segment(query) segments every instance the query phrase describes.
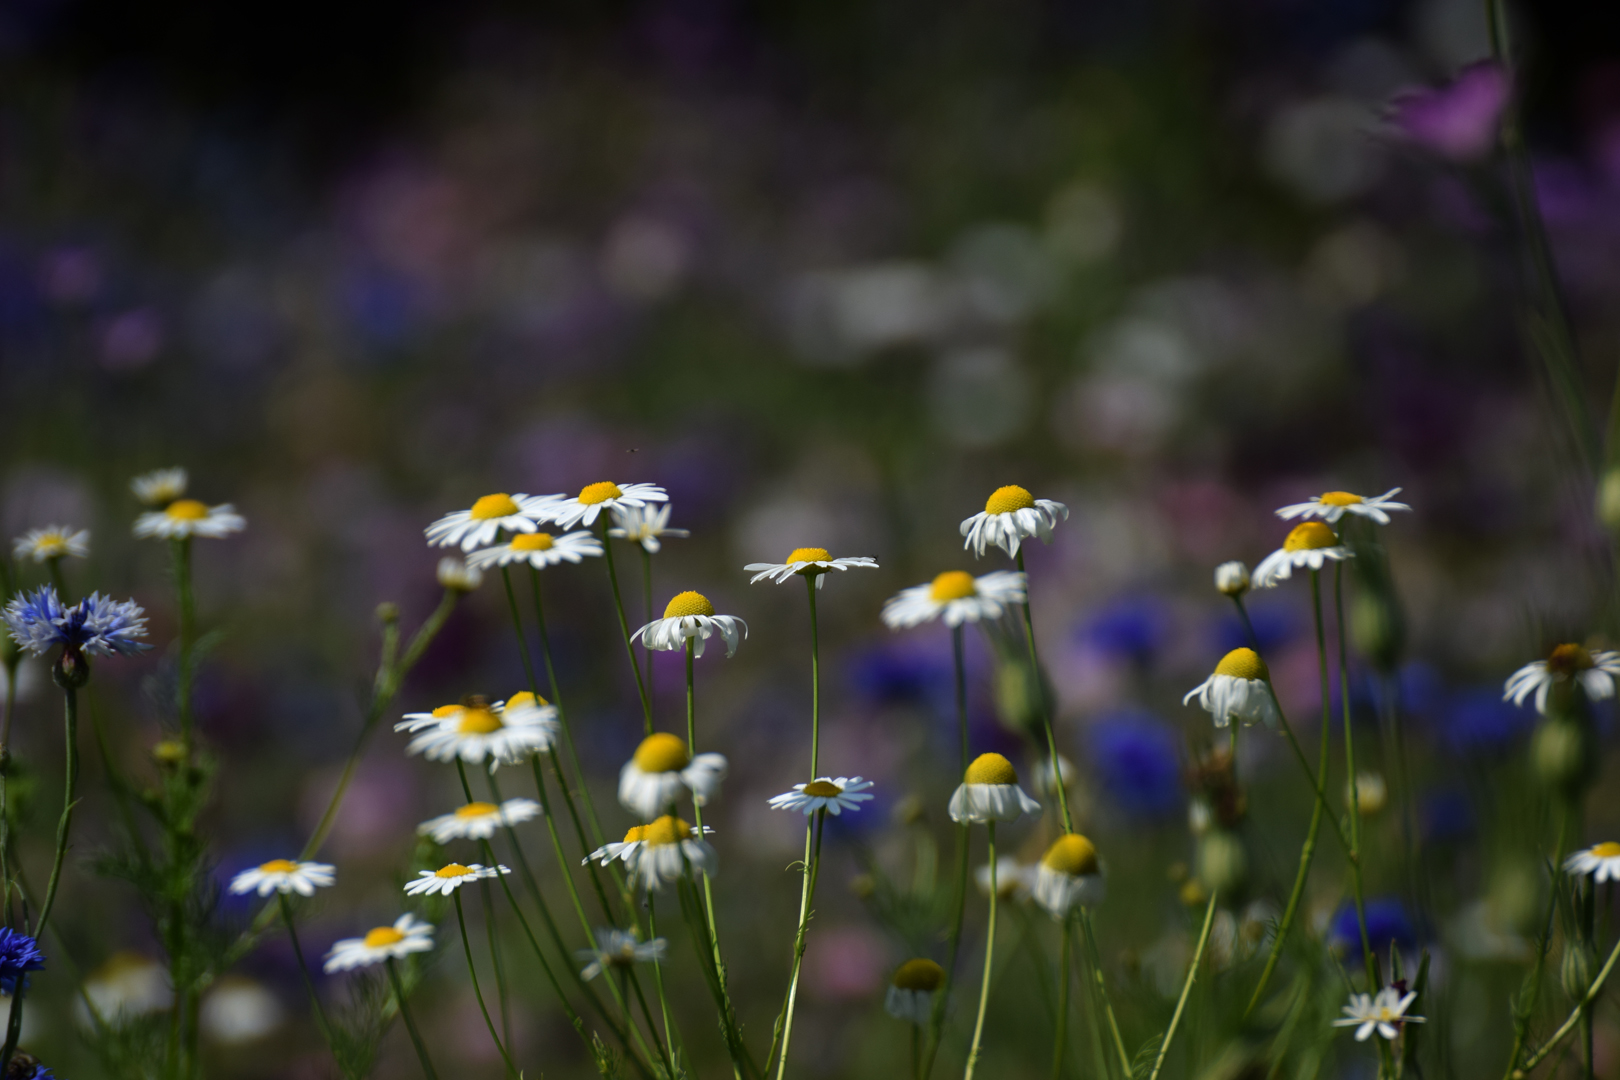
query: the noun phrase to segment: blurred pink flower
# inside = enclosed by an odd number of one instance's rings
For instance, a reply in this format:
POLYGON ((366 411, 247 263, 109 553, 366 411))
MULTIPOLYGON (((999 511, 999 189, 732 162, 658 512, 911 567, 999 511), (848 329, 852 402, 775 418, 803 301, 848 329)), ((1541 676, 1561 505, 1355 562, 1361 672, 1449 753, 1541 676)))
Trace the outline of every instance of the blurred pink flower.
POLYGON ((152 308, 137 308, 117 315, 107 322, 101 334, 101 365, 108 370, 116 371, 136 370, 146 366, 157 356, 164 346, 164 329, 161 317, 152 308))
POLYGON ((806 955, 807 973, 810 986, 818 997, 825 999, 860 999, 874 994, 882 981, 889 959, 886 941, 873 930, 862 926, 848 925, 831 927, 811 936, 806 955))
POLYGON ((1484 61, 1465 68, 1451 84, 1441 88, 1411 90, 1398 95, 1391 104, 1389 119, 1395 130, 1408 139, 1455 161, 1471 161, 1485 156, 1495 143, 1499 119, 1509 97, 1510 82, 1505 71, 1493 61, 1484 61))

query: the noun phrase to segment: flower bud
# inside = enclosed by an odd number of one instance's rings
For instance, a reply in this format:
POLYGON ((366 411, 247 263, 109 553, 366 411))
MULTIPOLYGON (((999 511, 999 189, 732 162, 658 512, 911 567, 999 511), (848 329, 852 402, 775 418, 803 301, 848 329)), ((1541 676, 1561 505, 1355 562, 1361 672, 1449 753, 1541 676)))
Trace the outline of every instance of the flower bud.
POLYGON ((1620 533, 1620 466, 1614 466, 1606 472, 1599 483, 1596 500, 1596 515, 1600 523, 1613 533, 1620 533))
POLYGON ((1241 840, 1233 834, 1221 829, 1212 829, 1200 838, 1197 857, 1197 881, 1206 890, 1229 894, 1241 889, 1247 877, 1247 856, 1241 840))
POLYGON ((1560 977, 1563 990, 1572 1000, 1578 1001, 1584 998, 1592 984, 1597 958, 1595 952, 1589 944, 1573 940, 1566 940, 1560 971, 1560 977))
POLYGON ((164 739, 153 746, 151 753, 153 758, 159 765, 170 767, 177 766, 185 760, 186 754, 185 747, 179 740, 171 739, 164 739))
MULTIPOLYGON (((1356 779, 1355 804, 1361 817, 1373 817, 1380 813, 1387 804, 1387 785, 1380 774, 1369 772, 1358 772, 1356 779)), ((1347 782, 1345 793, 1346 806, 1351 806, 1351 793, 1350 786, 1347 782)))
POLYGON ((91 672, 89 661, 79 649, 71 646, 66 646, 52 669, 53 679, 58 686, 66 690, 75 690, 87 685, 91 672))
POLYGON ((392 602, 383 602, 378 605, 375 613, 378 620, 384 624, 398 623, 400 613, 398 605, 392 602))
POLYGON ((1557 789, 1579 789, 1590 768, 1585 737, 1578 723, 1565 718, 1551 717, 1541 723, 1534 734, 1531 747, 1531 760, 1535 777, 1548 786, 1557 789))
POLYGON ((1227 596, 1240 597, 1251 588, 1251 580, 1249 568, 1242 562, 1233 560, 1221 564, 1215 569, 1214 576, 1215 585, 1218 591, 1227 596))
POLYGON ((456 556, 446 556, 438 562, 436 572, 438 582, 444 589, 464 593, 475 591, 481 584, 483 575, 481 571, 468 565, 464 559, 456 556))
POLYGON ((1045 691, 1038 676, 1026 661, 1009 657, 997 665, 994 683, 995 699, 998 718, 1004 727, 1014 731, 1033 733, 1040 730, 1042 717, 1041 700, 1045 691))

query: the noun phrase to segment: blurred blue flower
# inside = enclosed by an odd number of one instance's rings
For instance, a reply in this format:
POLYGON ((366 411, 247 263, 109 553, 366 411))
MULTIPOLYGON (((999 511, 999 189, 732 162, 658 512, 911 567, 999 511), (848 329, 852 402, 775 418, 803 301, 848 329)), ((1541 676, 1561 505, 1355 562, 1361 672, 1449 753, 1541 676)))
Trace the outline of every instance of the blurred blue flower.
MULTIPOLYGON (((1260 652, 1265 656, 1274 656, 1292 637, 1293 622, 1285 613, 1262 606, 1250 604, 1247 608, 1254 630, 1260 652)), ((1235 612, 1228 612, 1220 618, 1214 631, 1219 653, 1223 654, 1237 648, 1253 646, 1242 622, 1235 612)))
POLYGON ((1093 723, 1085 734, 1092 768, 1113 803, 1129 816, 1146 820, 1163 819, 1177 814, 1184 802, 1176 728, 1144 711, 1130 710, 1112 714, 1093 723))
POLYGON ((9 928, 2 928, 0 932, 0 991, 9 995, 14 993, 17 978, 27 972, 41 970, 45 967, 45 957, 39 949, 35 938, 9 928))
POLYGON ((1140 664, 1147 664, 1162 647, 1170 629, 1171 615, 1164 602, 1153 596, 1138 595, 1118 598, 1105 607, 1082 627, 1080 634, 1082 639, 1107 656, 1140 664))
POLYGON ((1424 845, 1444 845, 1462 843, 1474 834, 1476 823, 1472 802, 1464 791, 1456 789, 1443 789, 1425 794, 1419 803, 1419 826, 1424 845))
POLYGON ((1533 728, 1536 718, 1533 711, 1518 708, 1502 700, 1499 688, 1491 686, 1470 688, 1456 692, 1441 710, 1439 727, 1441 738, 1449 750, 1461 754, 1498 752, 1509 747, 1533 728))
POLYGON ((45 586, 12 602, 5 610, 4 619, 18 645, 39 656, 58 644, 93 655, 131 655, 152 647, 148 644, 133 640, 146 634, 144 612, 134 601, 116 602, 96 592, 72 606, 64 606, 52 586, 45 586))
MULTIPOLYGON (((1365 908, 1368 940, 1375 954, 1386 964, 1391 941, 1404 953, 1414 951, 1417 945, 1417 936, 1412 922, 1400 900, 1394 897, 1376 897, 1366 901, 1365 908)), ((1352 902, 1346 901, 1335 913, 1329 931, 1330 945, 1343 950, 1347 958, 1361 956, 1361 939, 1356 910, 1352 902)))
POLYGON ((896 642, 879 644, 852 652, 845 664, 846 679, 856 696, 872 704, 924 703, 941 708, 949 707, 953 694, 953 666, 948 653, 941 655, 934 648, 924 651, 913 646, 896 642))

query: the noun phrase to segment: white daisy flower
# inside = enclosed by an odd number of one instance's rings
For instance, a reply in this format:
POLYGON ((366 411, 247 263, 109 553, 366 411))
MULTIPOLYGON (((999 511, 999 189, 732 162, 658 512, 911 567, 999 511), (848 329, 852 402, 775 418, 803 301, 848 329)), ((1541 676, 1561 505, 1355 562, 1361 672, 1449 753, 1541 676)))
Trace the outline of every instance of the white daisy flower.
MULTIPOLYGON (((1011 902, 1022 902, 1030 897, 1034 867, 1025 865, 1014 855, 1002 855, 995 861, 995 886, 998 899, 1011 902)), ((975 867, 974 880, 980 892, 988 896, 991 890, 991 864, 987 863, 975 867)))
POLYGON ((1614 676, 1620 674, 1620 651, 1591 651, 1578 644, 1566 643, 1555 647, 1547 659, 1534 661, 1519 669, 1506 681, 1503 701, 1511 700, 1520 706, 1533 691, 1537 710, 1545 715, 1549 693, 1554 685, 1571 680, 1577 680, 1588 698, 1596 701, 1614 697, 1614 676))
POLYGON ((650 554, 657 554, 661 549, 661 537, 687 538, 690 534, 688 530, 671 528, 667 525, 671 512, 671 506, 666 502, 663 506, 616 506, 611 513, 616 526, 608 530, 609 537, 637 542, 650 554))
POLYGON ((181 467, 157 469, 133 478, 129 486, 131 491, 142 504, 155 508, 163 507, 184 496, 189 480, 187 469, 181 467))
POLYGON ((645 826, 641 842, 625 860, 631 885, 646 890, 659 890, 663 884, 677 882, 691 868, 711 877, 716 874, 718 866, 717 856, 713 848, 699 836, 694 828, 678 817, 666 814, 645 826))
POLYGON ((976 578, 965 571, 947 571, 936 576, 933 582, 904 589, 886 602, 881 617, 890 629, 910 628, 941 617, 952 628, 971 622, 999 619, 1007 608, 1025 601, 1026 574, 1016 571, 996 571, 976 578))
POLYGON ((668 651, 685 649, 686 639, 695 639, 694 654, 702 657, 707 638, 718 632, 727 646, 727 657, 734 655, 741 638, 747 636, 747 623, 740 618, 728 615, 716 615, 712 603, 700 593, 688 590, 678 594, 667 604, 664 617, 644 625, 632 635, 632 640, 639 639, 645 648, 668 651))
POLYGON ((991 822, 1010 822, 1026 814, 1040 813, 1041 805, 1020 789, 1016 770, 1007 758, 997 753, 987 753, 979 756, 967 768, 963 782, 951 797, 948 808, 950 817, 958 823, 981 824, 991 822))
POLYGON ((1305 522, 1293 528, 1285 539, 1283 547, 1267 556, 1255 569, 1252 576, 1254 588, 1270 588, 1291 577, 1295 568, 1307 568, 1314 571, 1320 570, 1328 560, 1343 560, 1353 557, 1350 549, 1340 544, 1338 536, 1327 526, 1319 522, 1305 522))
POLYGON ((966 538, 964 548, 973 550, 976 557, 982 557, 987 547, 992 545, 1000 547, 1011 557, 1016 557, 1023 539, 1037 536, 1044 542, 1049 542, 1055 524, 1069 516, 1068 507, 1052 500, 1036 500, 1028 490, 1016 485, 1008 485, 997 489, 987 500, 984 511, 963 521, 960 526, 960 534, 966 538))
POLYGON ((327 974, 371 965, 391 959, 402 959, 412 953, 430 951, 433 947, 433 926, 417 919, 413 914, 408 913, 403 915, 391 926, 373 928, 362 938, 343 939, 335 942, 325 959, 323 969, 327 974))
POLYGON ((702 807, 717 793, 729 767, 726 758, 719 753, 705 753, 692 757, 684 740, 670 733, 654 733, 641 742, 631 760, 622 767, 618 795, 622 805, 645 818, 651 818, 666 812, 686 790, 690 791, 695 804, 702 807))
POLYGON ((464 593, 474 591, 482 584, 482 571, 471 564, 469 560, 455 556, 446 556, 437 563, 436 576, 438 583, 442 588, 464 593))
POLYGON ((1094 845, 1084 836, 1071 833, 1058 838, 1046 852, 1035 870, 1032 891, 1035 900, 1056 919, 1063 920, 1077 907, 1096 907, 1106 898, 1106 885, 1094 845))
POLYGON ((892 976, 885 1000, 885 1009, 890 1015, 922 1027, 927 1026, 931 1021, 935 993, 943 986, 945 979, 944 969, 937 963, 927 958, 914 958, 903 963, 892 976))
POLYGON ((416 734, 407 747, 407 754, 422 753, 428 760, 448 762, 458 759, 475 764, 488 759, 492 774, 499 765, 520 763, 534 752, 550 749, 560 729, 556 708, 525 694, 515 696, 505 706, 489 704, 475 695, 464 704, 442 706, 427 713, 407 714, 394 729, 416 734))
POLYGON ((1591 875, 1595 883, 1620 882, 1620 844, 1609 840, 1570 855, 1563 864, 1566 872, 1582 875, 1591 875))
POLYGON ((514 564, 526 564, 536 569, 543 569, 565 562, 578 565, 586 556, 602 556, 601 541, 587 531, 581 530, 556 536, 543 531, 513 535, 507 543, 483 549, 468 556, 468 564, 481 570, 496 567, 504 567, 514 564))
POLYGON ((1224 595, 1235 597, 1241 596, 1251 588, 1251 577, 1249 569, 1243 562, 1234 560, 1220 564, 1213 573, 1216 589, 1224 595))
POLYGON ((1184 705, 1197 698, 1201 707, 1210 713, 1216 727, 1225 729, 1234 716, 1247 725, 1259 721, 1274 729, 1279 723, 1279 716, 1269 681, 1269 670, 1257 652, 1248 648, 1238 648, 1227 653, 1217 665, 1211 676, 1184 696, 1184 705))
POLYGON ((53 526, 41 529, 33 529, 14 540, 14 557, 20 560, 30 559, 37 563, 44 563, 51 560, 65 557, 88 558, 90 533, 86 530, 72 531, 69 526, 53 526))
POLYGON ((447 896, 463 885, 477 880, 495 877, 511 873, 510 869, 503 865, 488 867, 476 863, 470 864, 449 863, 436 871, 427 870, 419 871, 417 880, 406 884, 403 889, 408 896, 441 894, 447 896))
POLYGON ((874 784, 856 776, 832 778, 822 777, 806 784, 795 784, 793 791, 770 798, 769 805, 775 809, 802 811, 807 816, 819 810, 826 810, 837 817, 844 810, 860 810, 860 803, 874 798, 871 794, 862 794, 874 784))
POLYGON ((1417 997, 1416 991, 1410 991, 1403 996, 1394 987, 1384 987, 1374 996, 1364 993, 1351 995, 1349 1004, 1343 1007, 1346 1017, 1332 1021, 1335 1027, 1357 1027, 1356 1041, 1366 1041, 1375 1031, 1386 1040, 1394 1040, 1399 1034, 1400 1025, 1409 1022, 1424 1022, 1425 1018, 1405 1015, 1405 1011, 1417 997))
POLYGON ((754 572, 755 576, 750 579, 750 584, 769 578, 773 583, 783 583, 795 576, 813 576, 818 590, 824 583, 825 577, 829 570, 843 571, 853 567, 868 568, 878 568, 876 560, 869 557, 848 557, 832 558, 826 548, 799 548, 792 551, 783 564, 753 563, 744 566, 745 572, 754 572))
POLYGON ((276 892, 285 894, 295 892, 304 897, 313 896, 316 888, 332 886, 335 882, 335 869, 332 865, 283 859, 275 859, 238 874, 230 881, 229 892, 238 895, 256 891, 261 898, 276 892))
POLYGON ((1280 519, 1289 520, 1300 517, 1316 517, 1335 524, 1347 513, 1368 518, 1381 525, 1388 525, 1390 521, 1387 511, 1411 511, 1410 505, 1392 501, 1392 497, 1403 489, 1398 487, 1378 496, 1366 497, 1342 491, 1327 492, 1306 502, 1282 507, 1274 512, 1280 519))
POLYGON ((1058 754, 1058 766, 1055 771, 1050 759, 1042 759, 1037 766, 1035 785, 1039 794, 1056 797, 1058 788, 1056 783, 1060 777, 1065 790, 1073 784, 1077 774, 1075 767, 1064 755, 1058 754))
POLYGON ((470 802, 451 813, 430 819, 418 825, 417 834, 431 836, 435 842, 442 845, 456 839, 489 839, 500 829, 533 819, 543 813, 540 804, 533 800, 522 798, 507 799, 498 806, 487 802, 470 802))
POLYGON ((643 509, 650 503, 667 502, 668 496, 662 487, 645 483, 617 484, 603 481, 585 486, 577 497, 557 496, 547 509, 545 520, 552 521, 565 530, 581 525, 588 527, 593 525, 602 512, 623 509, 643 509))
POLYGON ((626 969, 638 962, 662 962, 667 952, 667 940, 661 937, 642 943, 633 929, 627 932, 612 928, 598 928, 595 933, 595 947, 575 950, 576 959, 586 965, 581 971, 581 976, 586 982, 609 969, 626 969))
MULTIPOLYGON (((630 828, 621 842, 611 842, 595 850, 581 862, 582 867, 594 859, 604 868, 617 859, 628 864, 642 845, 647 827, 646 825, 638 825, 630 828)), ((709 826, 704 826, 702 831, 704 836, 713 835, 714 829, 709 826)))
POLYGON ((246 524, 245 519, 235 512, 231 503, 209 507, 197 500, 181 498, 169 503, 165 509, 141 514, 136 519, 133 531, 137 538, 154 538, 183 539, 195 536, 218 539, 243 530, 246 524))
POLYGON ((560 496, 532 496, 520 494, 495 493, 479 497, 470 509, 450 512, 423 530, 429 545, 442 547, 457 545, 465 552, 493 543, 502 529, 510 533, 533 533, 546 511, 560 496))

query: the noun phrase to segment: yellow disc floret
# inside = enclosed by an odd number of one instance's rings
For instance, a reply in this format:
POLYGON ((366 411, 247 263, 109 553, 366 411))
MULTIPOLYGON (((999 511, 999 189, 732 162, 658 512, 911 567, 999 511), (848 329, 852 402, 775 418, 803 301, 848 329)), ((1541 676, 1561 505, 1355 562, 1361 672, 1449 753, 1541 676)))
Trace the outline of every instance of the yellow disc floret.
POLYGON ((638 825, 630 828, 626 833, 623 842, 627 844, 635 842, 641 842, 644 838, 647 826, 643 825, 638 825))
POLYGON ((1269 681, 1269 670, 1261 657, 1252 649, 1244 647, 1232 650, 1224 656, 1215 669, 1214 674, 1230 676, 1247 680, 1259 679, 1269 681))
POLYGON ((446 865, 434 873, 436 877, 446 879, 463 877, 473 872, 470 868, 457 862, 446 865))
POLYGON ((381 948, 397 944, 404 940, 405 935, 400 931, 390 926, 388 927, 378 927, 371 930, 364 936, 363 943, 367 948, 381 948))
POLYGON ((464 708, 457 725, 457 731, 461 734, 489 734, 501 729, 503 724, 499 717, 488 708, 464 708))
POLYGON ((830 552, 824 548, 797 548, 790 553, 785 562, 791 564, 801 562, 825 562, 831 560, 830 552))
POLYGON ((1608 841, 1593 846, 1588 853, 1595 857, 1607 859, 1620 857, 1620 843, 1608 841))
POLYGON ((285 859, 274 859, 260 865, 258 869, 262 872, 268 874, 284 874, 291 873, 297 870, 297 862, 285 859))
POLYGON ((818 797, 830 797, 842 794, 843 789, 837 785, 825 780, 817 780, 805 785, 802 791, 803 795, 818 797))
POLYGON ((670 845, 691 837, 691 826, 682 819, 672 815, 665 815, 644 827, 643 842, 650 846, 670 845))
POLYGON ((993 752, 980 755, 967 768, 964 778, 964 783, 979 785, 1009 785, 1018 783, 1018 776, 1014 767, 1008 759, 1002 755, 993 752))
POLYGON ((1034 507, 1036 502, 1028 489, 1015 485, 1008 485, 999 488, 988 498, 985 507, 985 512, 992 514, 1003 514, 1034 507))
POLYGON ((1335 546, 1339 543, 1339 539, 1332 529, 1320 522, 1304 522, 1291 530, 1284 542, 1283 549, 1289 552, 1326 548, 1335 546))
POLYGON ((930 587, 930 597, 933 601, 941 603, 973 596, 977 593, 975 580, 970 573, 963 571, 947 571, 936 576, 930 587))
POLYGON ((1096 849, 1089 839, 1079 834, 1067 834, 1055 841, 1040 861, 1044 867, 1074 877, 1093 875, 1099 872, 1096 849))
POLYGON ((645 773, 659 773, 677 771, 685 768, 691 760, 685 741, 676 735, 660 732, 645 738, 634 753, 633 760, 638 769, 645 773))
POLYGON ((435 718, 440 719, 444 719, 457 714, 463 710, 464 706, 457 704, 438 706, 431 711, 431 715, 435 718))
POLYGON ((1343 491, 1334 491, 1322 494, 1318 499, 1319 503, 1329 506, 1343 507, 1362 504, 1365 500, 1361 496, 1343 491))
POLYGON ((581 491, 578 497, 579 502, 586 505, 596 505, 622 496, 622 491, 615 483, 603 481, 585 486, 581 491))
POLYGON ((1594 664, 1590 651, 1578 644, 1568 643, 1559 645, 1553 649, 1547 662, 1548 670, 1556 674, 1567 674, 1592 668, 1594 664))
POLYGON ((520 508, 509 494, 497 493, 484 496, 475 501, 470 511, 470 517, 474 520, 486 520, 514 516, 520 514, 520 508))
POLYGON ((505 709, 511 709, 548 706, 548 702, 544 698, 529 691, 520 691, 510 696, 505 703, 505 709))
POLYGON ((931 993, 938 989, 944 981, 944 972, 941 966, 932 960, 924 958, 916 958, 902 963, 891 978, 891 984, 898 989, 931 993))
POLYGON ((715 609, 710 601, 703 595, 695 591, 688 590, 677 594, 667 605, 664 614, 664 619, 691 616, 714 616, 715 609))
POLYGON ((468 819, 492 815, 498 812, 498 807, 491 803, 474 801, 465 805, 454 812, 454 816, 461 819, 468 819))
POLYGON ((513 550, 526 552, 550 550, 554 545, 553 535, 543 532, 517 534, 512 539, 510 545, 513 550))
POLYGON ((202 520, 208 516, 208 508, 202 502, 191 499, 181 499, 173 502, 163 511, 170 519, 189 521, 202 520))

